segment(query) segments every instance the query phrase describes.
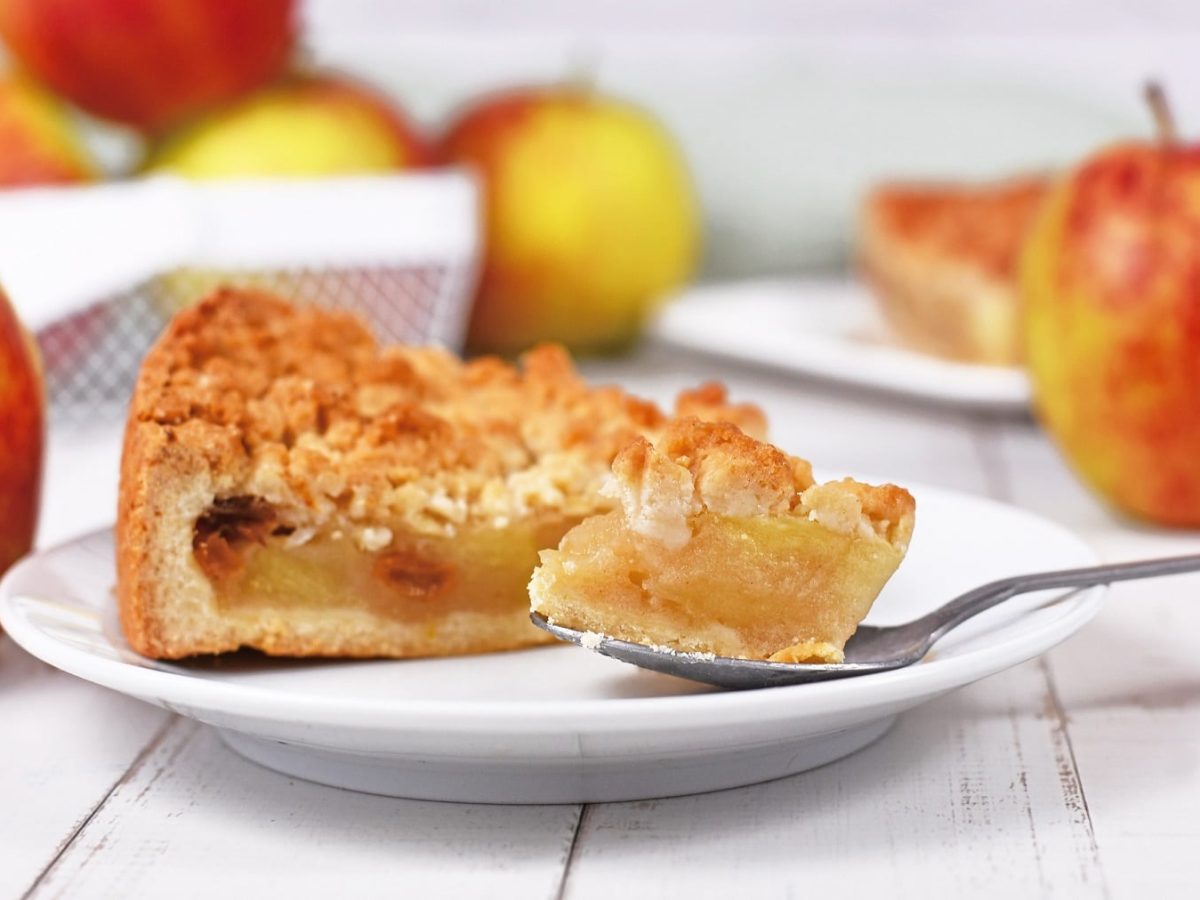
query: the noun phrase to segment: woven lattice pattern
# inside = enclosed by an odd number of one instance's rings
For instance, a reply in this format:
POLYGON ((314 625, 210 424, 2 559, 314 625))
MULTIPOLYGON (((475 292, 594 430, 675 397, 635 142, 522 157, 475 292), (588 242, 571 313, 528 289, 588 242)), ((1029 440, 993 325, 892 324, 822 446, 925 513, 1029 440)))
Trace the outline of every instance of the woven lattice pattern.
POLYGON ((77 422, 123 415, 141 360, 171 317, 178 311, 222 283, 263 288, 302 303, 354 310, 364 316, 385 343, 440 343, 456 348, 461 339, 468 304, 469 272, 451 266, 429 265, 410 267, 360 267, 228 272, 183 269, 149 280, 132 289, 99 302, 41 330, 37 335, 45 363, 48 396, 55 419, 77 422))

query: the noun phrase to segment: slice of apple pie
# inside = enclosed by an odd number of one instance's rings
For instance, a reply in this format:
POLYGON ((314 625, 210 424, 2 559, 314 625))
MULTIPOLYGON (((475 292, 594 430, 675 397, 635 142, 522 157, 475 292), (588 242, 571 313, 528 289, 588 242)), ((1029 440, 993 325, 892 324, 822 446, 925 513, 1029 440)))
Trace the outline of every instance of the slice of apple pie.
POLYGON ((607 489, 620 503, 613 511, 587 519, 567 532, 556 550, 544 550, 530 586, 533 610, 556 624, 624 640, 687 652, 787 662, 842 662, 845 645, 904 556, 913 527, 915 503, 907 491, 894 485, 872 486, 847 479, 816 485, 808 463, 752 438, 731 424, 682 419, 671 424, 656 444, 638 437, 616 457, 607 489))
POLYGON ((871 284, 884 315, 898 336, 917 350, 956 360, 999 365, 1018 365, 1023 361, 1017 269, 1024 240, 1052 184, 1048 177, 1030 176, 991 184, 887 184, 876 188, 864 201, 860 221, 859 256, 864 275, 871 284))
MULTIPOLYGON (((529 623, 527 585, 540 549, 556 545, 566 530, 615 503, 598 492, 616 453, 637 436, 660 434, 668 419, 654 406, 611 388, 590 388, 580 380, 563 350, 547 346, 528 353, 520 369, 489 357, 465 363, 438 348, 380 348, 360 321, 346 314, 300 308, 262 293, 226 290, 179 314, 143 363, 126 428, 117 530, 119 606, 129 644, 145 655, 168 658, 254 647, 271 654, 400 657, 500 650, 551 640, 529 623)), ((710 385, 680 397, 678 412, 763 429, 757 409, 726 405, 723 389, 710 385)))

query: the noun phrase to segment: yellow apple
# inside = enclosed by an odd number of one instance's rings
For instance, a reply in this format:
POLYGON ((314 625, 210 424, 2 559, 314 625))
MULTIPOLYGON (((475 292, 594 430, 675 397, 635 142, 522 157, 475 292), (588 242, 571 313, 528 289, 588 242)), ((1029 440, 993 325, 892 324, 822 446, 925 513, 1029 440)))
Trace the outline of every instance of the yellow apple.
POLYGON ((94 177, 95 170, 81 139, 64 106, 52 96, 29 80, 17 75, 0 76, 0 187, 7 187, 88 181, 94 177))
POLYGON ((445 160, 472 165, 482 174, 486 195, 486 257, 468 340, 474 350, 516 352, 539 340, 562 341, 578 352, 618 349, 633 339, 656 304, 693 275, 700 249, 697 202, 683 157, 665 129, 647 113, 631 105, 576 88, 547 88, 520 91, 485 100, 465 112, 447 133, 440 147, 445 160))
POLYGON ((1200 145, 1183 143, 1175 136, 1159 100, 1163 136, 1158 142, 1132 142, 1105 149, 1082 163, 1062 181, 1037 220, 1025 250, 1022 275, 1028 362, 1040 416, 1067 458, 1090 486, 1124 512, 1158 523, 1200 527, 1200 145))
POLYGON ((266 176, 323 176, 388 171, 423 165, 430 155, 424 140, 395 105, 364 86, 339 76, 299 76, 285 83, 272 86, 198 120, 168 136, 153 148, 144 166, 148 172, 168 172, 199 179, 266 176))
POLYGON ((39 504, 44 435, 44 397, 38 360, 31 340, 18 321, 5 295, 0 290, 0 573, 31 548, 36 527, 39 504))

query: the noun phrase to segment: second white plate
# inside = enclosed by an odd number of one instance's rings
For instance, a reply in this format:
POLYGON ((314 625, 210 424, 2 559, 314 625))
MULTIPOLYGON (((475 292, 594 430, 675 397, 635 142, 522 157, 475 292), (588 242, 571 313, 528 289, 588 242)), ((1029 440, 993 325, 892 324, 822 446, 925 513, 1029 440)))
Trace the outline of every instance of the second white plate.
MULTIPOLYGON (((230 746, 255 761, 295 776, 369 792, 430 799, 519 803, 610 801, 674 795, 730 787, 789 775, 837 759, 880 737, 903 710, 1042 653, 1080 628, 1100 607, 1101 589, 1014 597, 949 634, 925 661, 908 669, 823 683, 727 694, 640 670, 568 645, 460 658, 398 661, 289 661, 242 654, 189 663, 159 662, 139 656, 128 647, 117 624, 112 593, 115 576, 111 535, 106 529, 36 555, 13 567, 0 585, 0 624, 30 653, 67 672, 215 726, 230 746)), ((1019 572, 1092 564, 1096 555, 1069 531, 1035 515, 984 499, 928 487, 918 487, 918 529, 908 557, 877 602, 867 621, 883 624, 909 620, 982 582, 1019 572)))
POLYGON ((672 344, 742 362, 764 365, 802 375, 958 407, 1005 412, 1025 412, 1030 408, 1031 394, 1026 372, 1018 368, 959 363, 911 351, 893 343, 866 287, 850 280, 812 280, 796 281, 752 281, 702 286, 688 291, 665 307, 654 327, 653 335, 672 344))

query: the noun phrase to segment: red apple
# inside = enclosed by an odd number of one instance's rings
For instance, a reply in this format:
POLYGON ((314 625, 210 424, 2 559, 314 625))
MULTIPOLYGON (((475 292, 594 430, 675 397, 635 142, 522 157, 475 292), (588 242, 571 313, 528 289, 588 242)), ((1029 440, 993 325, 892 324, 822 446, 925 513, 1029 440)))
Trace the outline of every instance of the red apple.
POLYGON ((98 116, 147 130, 156 130, 233 98, 270 80, 286 63, 294 37, 294 0, 0 0, 0 33, 12 54, 33 74, 79 106, 98 116))
POLYGON ((44 397, 36 352, 28 334, 22 328, 2 291, 0 291, 0 573, 31 549, 37 520, 40 492, 44 434, 44 397))
POLYGON ((25 78, 12 75, 0 78, 0 187, 76 182, 90 180, 94 175, 93 165, 67 112, 55 98, 25 78))
POLYGON ((1064 179, 1038 218, 1025 251, 1022 274, 1028 361, 1041 417, 1065 455, 1088 484, 1118 508, 1137 517, 1175 526, 1200 527, 1200 145, 1179 140, 1158 100, 1163 135, 1156 142, 1131 142, 1108 148, 1086 160, 1064 179))

